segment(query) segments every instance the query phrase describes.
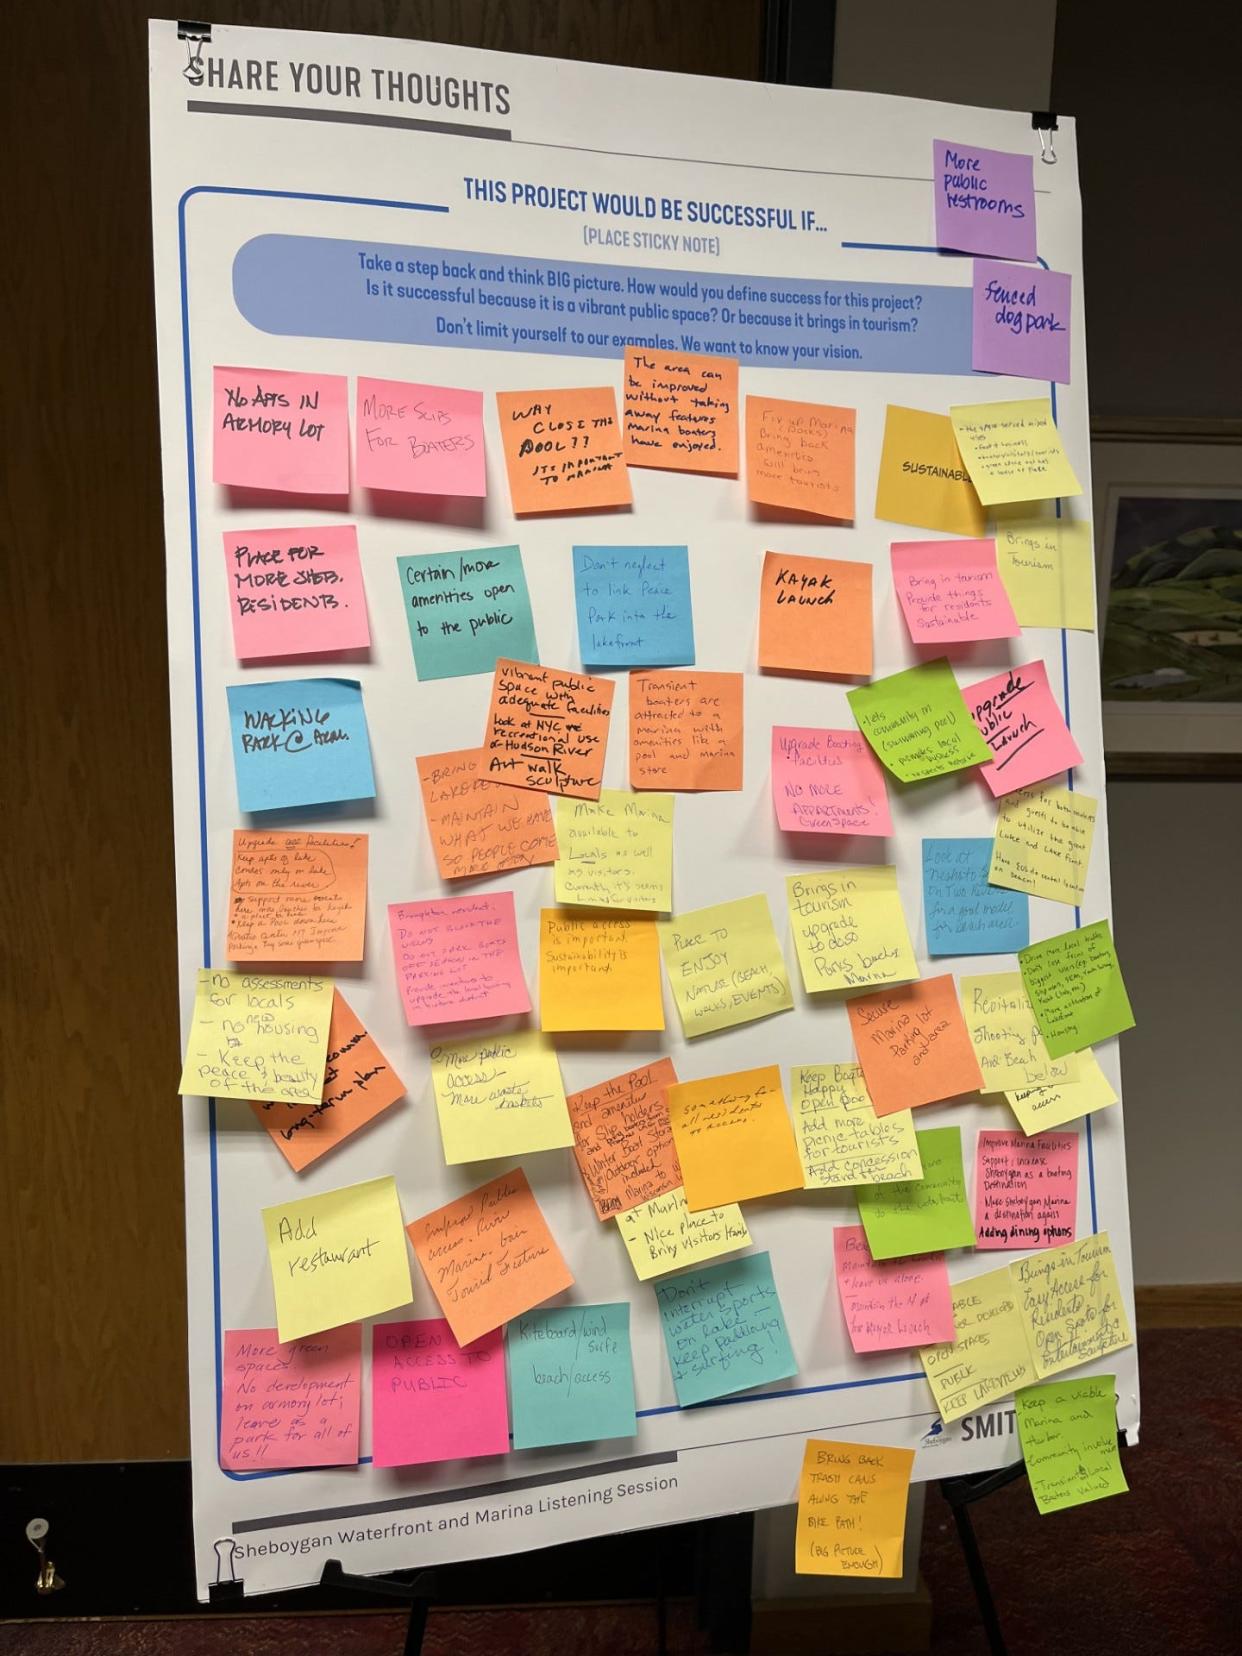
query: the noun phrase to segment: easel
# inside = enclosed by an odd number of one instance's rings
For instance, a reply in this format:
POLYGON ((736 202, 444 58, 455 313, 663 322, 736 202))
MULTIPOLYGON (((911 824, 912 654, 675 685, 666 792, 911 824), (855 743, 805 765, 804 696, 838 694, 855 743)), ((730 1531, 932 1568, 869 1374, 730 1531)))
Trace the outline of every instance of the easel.
POLYGON ((401 1575, 358 1576, 345 1573, 338 1560, 329 1560, 324 1564, 319 1586, 387 1597, 409 1604, 409 1616, 402 1656, 421 1656, 428 1614, 435 1587, 435 1580, 433 1571, 418 1571, 408 1579, 401 1575))

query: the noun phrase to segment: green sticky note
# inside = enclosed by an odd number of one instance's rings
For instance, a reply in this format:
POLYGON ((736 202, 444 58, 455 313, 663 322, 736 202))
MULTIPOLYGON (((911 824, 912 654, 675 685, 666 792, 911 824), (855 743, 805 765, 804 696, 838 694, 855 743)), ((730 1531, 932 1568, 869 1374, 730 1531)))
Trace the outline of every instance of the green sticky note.
POLYGON ((406 617, 417 674, 420 682, 493 672, 498 658, 539 663, 530 600, 519 546, 512 545, 441 554, 418 554, 397 558, 406 617))
POLYGON ((1135 1023, 1107 920, 1054 936, 1017 952, 1022 979, 1048 1053, 1054 1059, 1083 1050, 1100 1041, 1133 1027, 1135 1023))
POLYGON ((507 1341, 514 1450, 634 1436, 636 1429, 628 1302, 598 1305, 581 1305, 531 1311, 508 1322, 507 1341))
POLYGON ((975 1245, 976 1238, 965 1187, 960 1128, 953 1126, 919 1131, 915 1134, 924 1172, 921 1180, 859 1185, 855 1196, 873 1259, 882 1260, 975 1245))
POLYGON ((901 781, 910 782, 938 776, 991 760, 993 755, 970 714, 949 662, 943 657, 846 692, 859 727, 881 762, 901 781))
POLYGON ((1115 1402, 1115 1376, 1105 1374, 1020 1388, 1015 1394, 1018 1431, 1032 1493, 1041 1515, 1129 1491, 1119 1460, 1115 1402))

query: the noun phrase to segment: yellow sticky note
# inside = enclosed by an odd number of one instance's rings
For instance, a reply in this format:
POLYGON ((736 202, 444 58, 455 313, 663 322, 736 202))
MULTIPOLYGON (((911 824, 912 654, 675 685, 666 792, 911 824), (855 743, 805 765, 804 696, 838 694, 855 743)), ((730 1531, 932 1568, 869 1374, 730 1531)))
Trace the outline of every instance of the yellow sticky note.
POLYGON ((559 850, 554 879, 556 901, 560 904, 669 913, 672 907, 673 795, 602 789, 598 801, 561 798, 556 807, 556 833, 559 850))
POLYGON ((762 894, 692 911, 658 923, 661 950, 685 1036, 689 1038, 793 1009, 792 991, 766 897, 762 894))
POLYGON ((910 1480, 915 1450, 808 1438, 800 1477, 796 1532, 795 1563, 796 1573, 869 1579, 895 1579, 903 1575, 903 1547, 910 1480))
POLYGON ((954 1284, 951 1291, 956 1337, 954 1343, 923 1347, 919 1354, 941 1418, 948 1423, 1035 1381, 1038 1377, 1018 1299, 1018 1290, 1008 1266, 954 1284))
POLYGON ((803 1176, 796 1143, 785 1106, 778 1065, 671 1085, 666 1098, 688 1207, 694 1211, 803 1187, 803 1176))
POLYGON ((301 1198, 261 1210, 272 1274, 280 1342, 292 1340, 407 1305, 413 1298, 407 1245, 395 1180, 389 1176, 301 1198))
POLYGON ((662 1031, 665 1026, 659 968, 659 950, 655 919, 581 913, 570 910, 541 910, 539 988, 541 1025, 545 1031, 662 1031))
POLYGON ((888 405, 876 491, 875 516, 881 520, 940 530, 962 537, 979 538, 984 532, 986 517, 963 463, 948 415, 888 405))
POLYGON ((317 1104, 321 1102, 334 986, 331 978, 302 975, 263 975, 203 968, 198 971, 195 1002, 179 1090, 184 1095, 256 1101, 317 1104))
POLYGON ((1054 1061, 1054 1079, 1047 1083, 1005 1091, 1005 1096, 1023 1132, 1028 1136, 1060 1126, 1117 1102, 1117 1097, 1090 1049, 1054 1061))
POLYGON ((983 1079, 982 1092, 988 1093, 1040 1085, 1055 1080, 1058 1066, 1048 1053, 1019 971, 963 977, 960 981, 962 1011, 983 1079))
POLYGON ((998 510, 995 537, 998 571, 1021 627, 1062 628, 1095 631, 1095 588, 1096 574, 1091 523, 1080 520, 1029 517, 1021 507, 998 510))
POLYGON ((687 1206, 684 1188, 680 1186, 614 1217, 638 1279, 644 1281, 689 1264, 700 1263, 748 1246, 752 1240, 740 1209, 734 1202, 692 1213, 687 1206))
POLYGON ((573 1145, 573 1134, 556 1053, 551 1043, 538 1031, 523 1030, 502 1034, 490 1034, 433 1046, 430 1051, 432 1079, 446 1164, 452 1165, 573 1145))
POLYGON ((981 502, 986 506, 1011 502, 1044 500, 1081 494, 1082 490, 1060 441, 1048 397, 1025 400, 952 406, 949 413, 963 460, 981 502))
POLYGON ((791 1070, 793 1125, 807 1188, 836 1188, 874 1183, 918 1181, 924 1174, 911 1110, 906 1109, 878 1118, 858 1063, 794 1066, 791 1070))
POLYGON ((1097 800, 1059 785, 1045 783, 1015 790, 999 799, 994 843, 988 879, 991 884, 1074 905, 1082 903, 1097 809, 1097 800))
POLYGON ((1107 1232, 1102 1232, 1065 1246, 1043 1250, 1010 1264, 1018 1309, 1025 1323, 1037 1377, 1042 1379, 1131 1345, 1132 1338, 1107 1232))
POLYGON ((898 891, 895 866, 880 866, 791 875, 786 880, 791 930, 805 987, 809 992, 908 981, 919 975, 898 891))

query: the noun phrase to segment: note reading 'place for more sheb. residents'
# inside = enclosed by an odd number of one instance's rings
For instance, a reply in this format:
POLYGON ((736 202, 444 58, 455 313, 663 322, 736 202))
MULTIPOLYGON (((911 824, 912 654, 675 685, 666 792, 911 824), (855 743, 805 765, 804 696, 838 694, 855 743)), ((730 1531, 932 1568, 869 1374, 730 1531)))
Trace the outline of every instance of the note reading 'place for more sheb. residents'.
POLYGON ((266 975, 205 968, 198 970, 195 999, 179 1089, 181 1095, 315 1105, 321 1098, 333 1000, 333 982, 327 977, 266 975))
POLYGON ((748 497, 751 501, 780 510, 799 512, 840 521, 852 521, 854 515, 855 409, 755 396, 746 397, 746 441, 748 497))
POLYGON ((612 386, 497 393, 497 406, 513 512, 517 515, 580 511, 630 505, 632 497, 612 386))
POLYGON ((630 785, 635 789, 687 791, 739 791, 743 784, 743 674, 694 672, 633 673, 629 680, 630 785))
POLYGON ((568 1096, 567 1105, 573 1129, 576 1162, 600 1221, 640 1206, 681 1186, 682 1179, 669 1119, 667 1091, 678 1079, 671 1059, 663 1058, 568 1096))
POLYGON ((693 1037, 792 1009, 792 991, 766 897, 760 894, 686 913, 658 923, 661 950, 685 1037, 693 1037))
POLYGON ((804 1170, 806 1188, 836 1188, 874 1183, 903 1182, 921 1179, 923 1170, 911 1111, 900 1111, 883 1118, 877 1116, 859 1064, 793 1066, 791 1080, 794 1129, 804 1170))
POLYGON ((883 770, 859 731, 773 726, 771 788, 778 825, 783 831, 866 836, 887 836, 893 833, 883 770))
POLYGON ((666 468, 671 470, 736 475, 738 468, 738 363, 735 358, 626 346, 623 382, 624 454, 627 465, 666 468))
POLYGON ((218 366, 213 369, 213 479, 215 483, 262 492, 341 497, 349 494, 349 439, 346 377, 306 372, 218 366))
POLYGON ((234 829, 226 950, 229 959, 246 962, 270 961, 282 963, 360 961, 363 957, 367 891, 368 835, 234 829))
POLYGON ((416 761, 428 830, 441 879, 453 880, 557 861, 558 844, 548 799, 542 794, 520 787, 503 786, 486 780, 480 773, 484 758, 483 748, 472 748, 418 757, 416 761))
POLYGON ((595 799, 600 793, 615 684, 611 680, 504 659, 497 661, 480 770, 485 780, 556 794, 595 799))
POLYGON ((992 753, 975 726, 949 663, 943 659, 910 668, 847 692, 847 697, 860 729, 883 764, 903 783, 923 780, 986 762, 992 753))
POLYGON ((352 525, 319 525, 295 529, 255 529, 227 532, 223 535, 230 616, 236 657, 243 661, 318 653, 327 654, 369 648, 371 638, 356 532, 352 525))

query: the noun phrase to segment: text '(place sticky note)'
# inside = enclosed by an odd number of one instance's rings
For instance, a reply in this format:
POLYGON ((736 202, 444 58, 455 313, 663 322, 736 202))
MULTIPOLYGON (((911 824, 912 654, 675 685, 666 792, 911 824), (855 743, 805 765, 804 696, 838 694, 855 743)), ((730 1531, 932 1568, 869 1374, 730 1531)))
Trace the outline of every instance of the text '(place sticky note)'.
POLYGON ((356 1464, 358 1460, 361 1355, 359 1326, 351 1324, 281 1344, 275 1328, 232 1330, 224 1334, 218 1458, 223 1469, 238 1472, 356 1464))
POLYGON ((1070 330, 1072 278, 1069 274, 988 260, 975 260, 972 281, 972 369, 982 371, 1067 384, 1070 380, 1070 330))
POLYGON ((1043 1133, 1030 1137, 1017 1132, 981 1130, 977 1137, 975 1183, 977 1248, 1023 1250, 1062 1246, 1075 1240, 1079 1139, 1077 1133, 1043 1133))
POLYGON ((665 1344, 679 1406, 684 1407, 793 1376, 797 1368, 773 1276, 770 1255, 765 1251, 691 1271, 656 1284, 655 1289, 665 1344))
POLYGON ((1037 256, 1036 215, 1032 156, 935 139, 933 143, 933 184, 936 245, 941 248, 986 255, 991 258, 1034 261, 1037 256))
POLYGON ((870 676, 873 661, 872 572, 871 563, 766 552, 760 582, 758 662, 760 667, 794 673, 862 677, 870 676))
POLYGON ((226 947, 228 958, 239 961, 310 962, 360 961, 363 957, 367 889, 368 835, 236 829, 234 833, 226 947))
POLYGON ((687 791, 739 791, 743 784, 743 677, 742 673, 653 672, 630 675, 629 688, 630 785, 636 789, 687 791))
POLYGON ((780 510, 799 512, 840 521, 852 521, 854 513, 855 409, 755 396, 746 396, 747 489, 750 501, 780 510))
POLYGON ((518 1030, 503 1034, 491 1034, 433 1046, 430 1051, 431 1072, 445 1160, 448 1165, 567 1147, 574 1141, 555 1049, 539 1030, 518 1030))
POLYGON ((581 798, 597 799, 601 785, 614 690, 611 680, 504 659, 497 660, 480 772, 489 781, 581 798))
POLYGON ((961 977, 960 986, 963 1014, 983 1079, 980 1090, 987 1093, 1045 1084, 1058 1078, 1058 1072, 1039 1031, 1034 1012, 1019 971, 961 977))
POLYGON ((636 794, 602 788, 598 801, 561 799, 557 807, 555 828, 560 854, 554 871, 555 900, 561 904, 667 913, 672 909, 673 795, 652 793, 636 794))
POLYGON ((362 488, 399 493, 477 498, 487 494, 482 392, 358 376, 356 388, 355 443, 357 479, 362 488))
POLYGON ((657 923, 665 967, 686 1038, 690 1038, 792 1009, 792 991, 766 898, 761 894, 689 912, 657 923))
POLYGON ((784 831, 885 837, 893 832, 882 768, 862 735, 857 731, 774 726, 772 733, 772 795, 779 827, 784 831))
POLYGON ((1054 1079, 1048 1083, 1006 1090, 1005 1097, 1023 1132, 1029 1136, 1071 1122, 1117 1102, 1117 1096, 1101 1070, 1093 1053, 1088 1050, 1068 1054, 1054 1064, 1054 1079))
POLYGON ((541 1025, 546 1031, 619 1030, 663 1030, 664 1016, 659 967, 659 946, 655 918, 543 909, 540 918, 539 1000, 541 1025))
POLYGON ((790 926, 805 988, 810 992, 907 981, 919 975, 901 904, 894 866, 843 869, 786 876, 790 926))
POLYGON ((964 463, 980 499, 985 506, 1077 496, 1082 490, 1060 440, 1048 398, 986 404, 954 405, 949 413, 964 463))
POLYGON ((326 374, 218 366, 213 369, 213 482, 262 492, 341 497, 349 494, 349 440, 346 377, 326 374))
POLYGON ((479 774, 484 761, 484 749, 470 748, 416 758, 426 821, 440 876, 446 880, 474 877, 505 870, 557 861, 558 843, 547 797, 525 788, 496 785, 479 774))
POLYGON ((1101 1231, 1069 1245, 1049 1249, 1015 1261, 1009 1267, 1015 1285, 1018 1308, 1026 1324, 1036 1374, 1040 1379, 1107 1355, 1133 1342, 1108 1235, 1101 1231))
POLYGON ((416 672, 420 682, 492 672, 502 657, 537 663, 539 658, 530 600, 519 546, 513 545, 450 553, 403 556, 396 559, 416 672))
POLYGON ((1019 1308, 1017 1288, 1008 1267, 954 1283, 951 1296, 956 1333, 955 1342, 922 1348, 920 1356, 941 1420, 948 1424, 1037 1379, 1025 1322, 1019 1308))
POLYGON ((935 645, 1018 636, 1020 628, 998 573, 995 542, 987 539, 922 542, 900 542, 891 544, 893 582, 912 642, 935 645))
POLYGON ((1116 1409, 1116 1376, 1098 1374, 1022 1388, 1015 1395, 1017 1426, 1030 1488, 1041 1515, 1129 1491, 1120 1464, 1116 1409))
POLYGON ((682 1186, 616 1215, 618 1229, 638 1279, 644 1281, 691 1264, 697 1264, 749 1246, 752 1240, 738 1204, 690 1212, 682 1186))
POLYGON ((982 1078, 959 1003, 952 975, 946 974, 852 998, 846 1005, 856 1050, 877 1115, 933 1103, 981 1088, 982 1078))
POLYGON ((847 692, 847 697, 860 729, 883 764, 901 781, 910 782, 942 775, 990 760, 991 751, 975 726, 949 663, 943 659, 910 668, 847 692))
POLYGON ((964 696, 974 722, 990 751, 990 759, 979 772, 996 798, 1068 770, 1081 763, 1082 756, 1053 695, 1042 659, 1008 669, 965 690, 964 696))
POLYGON ((518 947, 513 892, 503 891, 464 897, 389 905, 388 913, 398 986, 408 1025, 418 1027, 505 1016, 530 1011, 531 1004, 518 947))
POLYGON ((361 685, 355 680, 322 678, 230 685, 227 694, 239 810, 251 812, 374 798, 375 785, 361 685))
POLYGON ((909 1110, 878 1118, 858 1064, 793 1066, 791 1080, 794 1127, 807 1188, 839 1188, 848 1186, 920 1180, 923 1172, 912 1116, 909 1110))
POLYGON ((566 1097, 573 1130, 575 1158, 599 1220, 628 1211, 680 1187, 682 1180, 668 1114, 667 1091, 678 1079, 671 1059, 663 1058, 566 1097))
POLYGON ((856 1199, 872 1256, 881 1260, 974 1245, 975 1235, 966 1195, 959 1126, 920 1130, 915 1134, 923 1171, 921 1179, 902 1183, 874 1183, 857 1188, 856 1199))
POLYGON ((579 647, 584 669, 641 668, 694 665, 695 649, 688 551, 685 546, 633 546, 575 546, 572 552, 579 647))
POLYGON ((1051 516, 1034 518, 997 513, 996 540, 999 572, 1022 627, 1064 628, 1091 631, 1095 628, 1095 567, 1090 523, 1051 516))
POLYGON ((497 408, 514 515, 574 512, 629 505, 633 497, 624 458, 614 389, 607 386, 497 393, 497 408))
POLYGON ((986 838, 924 838, 923 843, 923 882, 925 931, 929 956, 1014 953, 1029 942, 1029 903, 1021 892, 999 889, 989 883, 994 841, 986 838))
POLYGON ((1054 1058, 1078 1051, 1133 1027, 1135 1022, 1114 947, 1108 920, 1099 922, 1035 943, 1019 953, 1018 959, 1023 981, 1049 1054, 1054 1058))
POLYGON ((459 1346, 446 1320, 436 1318, 377 1323, 372 1328, 372 1460, 376 1466, 418 1465, 508 1453, 509 1429, 503 1338, 499 1329, 484 1335, 466 1348, 459 1346))
POLYGON ((904 1574, 904 1541, 909 1484, 914 1461, 914 1450, 817 1439, 807 1439, 799 1484, 795 1555, 795 1570, 799 1574, 897 1580, 904 1574))
POLYGON ((236 656, 240 661, 366 649, 372 642, 355 527, 346 525, 320 525, 301 529, 257 529, 229 532, 223 535, 229 608, 236 656))
POLYGON ((778 1065, 671 1085, 667 1094, 669 1116, 687 1203, 692 1212, 803 1187, 803 1177, 797 1147, 785 1106, 778 1065))
POLYGON ((506 1333, 515 1450, 632 1437, 637 1430, 630 1337, 630 1306, 628 1302, 534 1309, 509 1322, 506 1333))
POLYGON ((624 454, 627 465, 665 468, 678 471, 735 475, 738 469, 738 363, 735 358, 626 346, 623 382, 624 454))
POLYGON ((197 974, 195 999, 179 1090, 182 1095, 314 1105, 321 1099, 333 1000, 332 979, 314 976, 261 976, 247 973, 203 968, 197 974))
POLYGON ((1026 893, 1072 905, 1082 904, 1098 801, 1056 784, 1047 783, 1016 790, 1002 797, 998 809, 995 839, 987 876, 992 886, 1026 893))
POLYGON ((906 1349, 933 1342, 951 1341, 955 1335, 946 1260, 943 1254, 876 1262, 871 1254, 863 1225, 835 1227, 833 1233, 836 1282, 851 1344, 855 1352, 906 1349))
POLYGON ((943 531, 949 534, 977 538, 985 532, 986 516, 964 463, 948 415, 888 405, 876 492, 875 515, 879 520, 943 531))

